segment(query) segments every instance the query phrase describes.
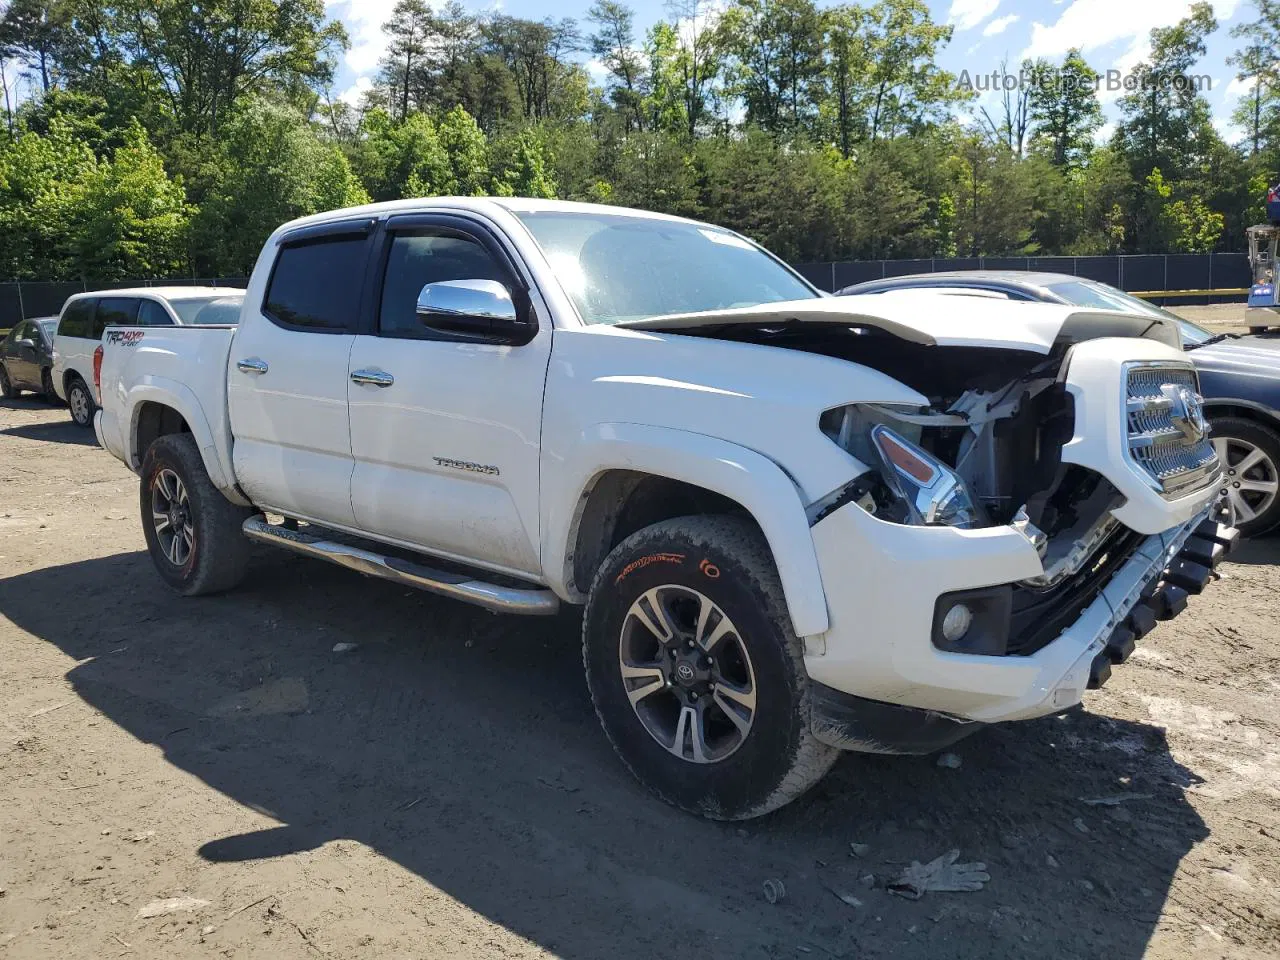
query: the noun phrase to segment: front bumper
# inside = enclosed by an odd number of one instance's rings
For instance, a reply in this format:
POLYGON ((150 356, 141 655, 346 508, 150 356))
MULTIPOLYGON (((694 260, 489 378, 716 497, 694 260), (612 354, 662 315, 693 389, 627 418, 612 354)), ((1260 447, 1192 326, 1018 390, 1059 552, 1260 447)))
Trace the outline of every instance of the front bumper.
MULTIPOLYGON (((1218 505, 1206 506, 1184 524, 1145 538, 1067 630, 1029 656, 984 656, 941 651, 932 642, 934 603, 941 594, 1030 579, 1043 571, 1036 551, 1020 533, 1007 527, 966 530, 943 527, 911 527, 883 522, 850 503, 822 520, 812 530, 829 607, 830 630, 806 640, 806 665, 810 677, 824 687, 866 701, 925 712, 929 730, 966 733, 982 724, 1031 718, 1065 710, 1079 703, 1085 689, 1103 682, 1111 664, 1127 658, 1132 640, 1150 628, 1150 619, 1175 615, 1185 604, 1185 592, 1200 592, 1212 568, 1234 543, 1234 532, 1218 523, 1218 505)), ((814 728, 825 741, 847 748, 885 752, 929 752, 918 744, 874 737, 850 719, 850 710, 822 710, 822 697, 815 697, 814 728)))

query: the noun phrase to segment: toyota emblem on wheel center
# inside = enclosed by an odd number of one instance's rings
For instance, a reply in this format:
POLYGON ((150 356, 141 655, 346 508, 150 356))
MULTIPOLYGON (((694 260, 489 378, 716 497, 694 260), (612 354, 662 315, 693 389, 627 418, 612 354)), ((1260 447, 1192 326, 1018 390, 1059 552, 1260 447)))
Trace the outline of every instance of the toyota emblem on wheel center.
POLYGON ((678 664, 675 670, 676 678, 682 683, 689 683, 695 679, 695 672, 693 668, 690 664, 682 662, 678 664))

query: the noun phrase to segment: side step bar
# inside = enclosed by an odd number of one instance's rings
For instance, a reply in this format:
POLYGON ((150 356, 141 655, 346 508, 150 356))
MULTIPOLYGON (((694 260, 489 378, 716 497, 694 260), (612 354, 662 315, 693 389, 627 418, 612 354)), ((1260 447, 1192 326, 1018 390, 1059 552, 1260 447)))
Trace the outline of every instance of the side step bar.
POLYGON ((550 615, 557 612, 560 600, 548 589, 507 587, 470 578, 465 575, 436 570, 411 562, 268 523, 262 516, 255 516, 244 521, 243 532, 248 538, 343 566, 361 573, 474 604, 496 613, 535 615, 550 615))

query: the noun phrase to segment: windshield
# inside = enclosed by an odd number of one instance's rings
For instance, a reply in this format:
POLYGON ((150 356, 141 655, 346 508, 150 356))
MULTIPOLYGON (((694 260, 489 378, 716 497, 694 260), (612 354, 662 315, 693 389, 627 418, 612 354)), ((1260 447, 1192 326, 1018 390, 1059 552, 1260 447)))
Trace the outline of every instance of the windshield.
POLYGON ((1173 321, 1178 325, 1184 345, 1193 345, 1205 342, 1212 336, 1210 332, 1162 308, 1108 285, 1085 280, 1073 280, 1049 285, 1048 289, 1070 303, 1075 305, 1117 310, 1156 317, 1173 321))
POLYGON ((214 298, 196 298, 177 300, 171 300, 170 304, 184 325, 231 325, 238 324, 243 295, 214 298))
POLYGON ((587 324, 606 324, 680 313, 714 310, 817 297, 818 293, 796 274, 757 245, 729 231, 705 225, 622 215, 552 211, 516 212, 544 252, 554 272, 587 324))
POLYGON ((52 339, 56 332, 58 321, 58 317, 42 318, 36 321, 39 326, 47 338, 52 339))

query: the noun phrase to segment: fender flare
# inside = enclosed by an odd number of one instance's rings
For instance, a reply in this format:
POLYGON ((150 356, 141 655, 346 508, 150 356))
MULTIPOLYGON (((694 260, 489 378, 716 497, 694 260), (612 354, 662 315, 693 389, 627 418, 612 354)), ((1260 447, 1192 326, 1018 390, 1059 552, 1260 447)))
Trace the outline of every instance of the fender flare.
POLYGON ((173 409, 182 416, 196 442, 210 480, 217 489, 234 502, 243 503, 243 498, 236 489, 232 474, 220 460, 216 439, 198 399, 192 390, 184 384, 167 378, 150 376, 129 390, 127 397, 128 422, 127 451, 131 468, 136 472, 141 469, 142 451, 137 450, 137 439, 139 415, 144 404, 150 402, 173 409))
POLYGON ((598 423, 584 430, 562 462, 544 460, 543 486, 548 502, 542 546, 543 566, 552 588, 568 598, 573 551, 582 511, 598 478, 609 470, 632 470, 699 486, 729 498, 747 510, 763 532, 777 568, 793 628, 800 638, 825 633, 829 626, 827 603, 808 521, 797 485, 775 462, 750 449, 713 437, 674 428, 625 423, 598 423))

